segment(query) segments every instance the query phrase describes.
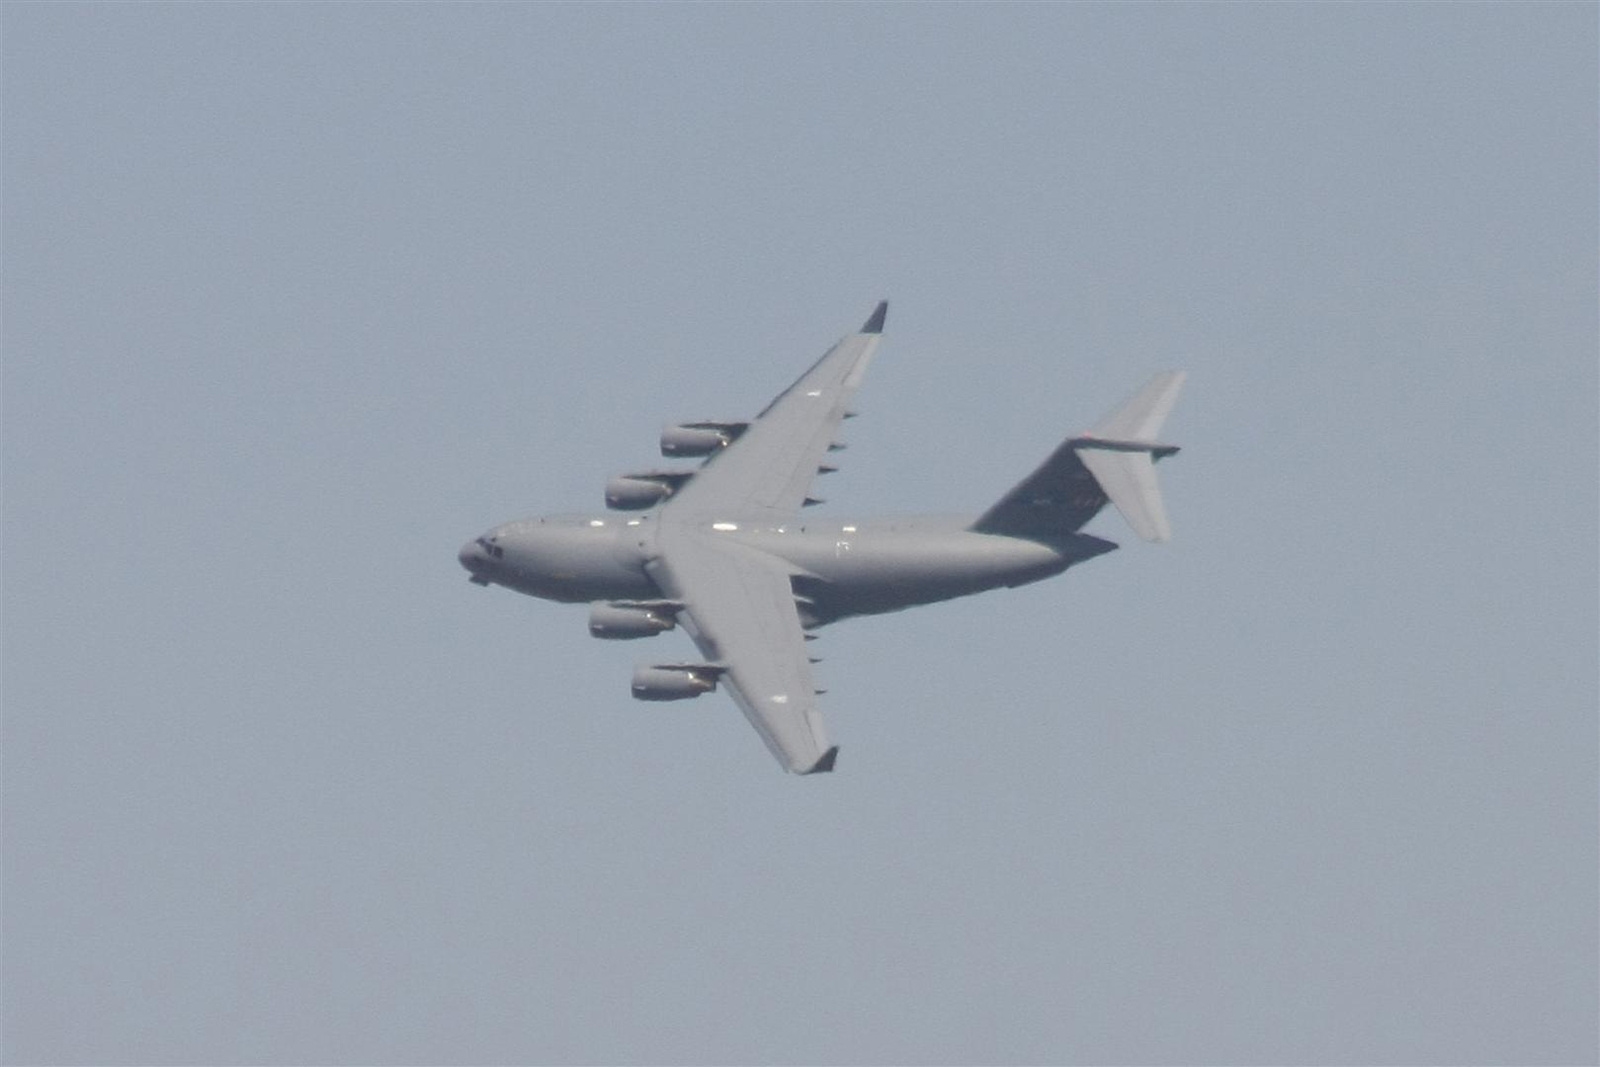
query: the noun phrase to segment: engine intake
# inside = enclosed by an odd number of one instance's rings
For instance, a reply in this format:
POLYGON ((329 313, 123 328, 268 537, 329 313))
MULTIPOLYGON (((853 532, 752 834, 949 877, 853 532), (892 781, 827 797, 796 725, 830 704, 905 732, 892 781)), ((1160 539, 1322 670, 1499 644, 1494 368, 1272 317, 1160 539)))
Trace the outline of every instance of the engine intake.
POLYGON ((715 689, 723 668, 712 664, 696 664, 640 665, 635 667, 632 680, 632 694, 637 700, 664 701, 694 698, 715 689))
POLYGON ((609 480, 604 493, 607 507, 620 510, 639 510, 651 507, 670 496, 693 475, 693 471, 646 471, 620 475, 609 480))
POLYGON ((671 458, 708 456, 731 444, 748 428, 748 422, 694 422, 668 425, 663 429, 660 440, 660 448, 663 455, 671 458))
POLYGON ((591 636, 602 639, 634 639, 652 636, 676 628, 676 612, 681 609, 681 605, 669 601, 623 602, 597 602, 591 605, 589 628, 591 636))

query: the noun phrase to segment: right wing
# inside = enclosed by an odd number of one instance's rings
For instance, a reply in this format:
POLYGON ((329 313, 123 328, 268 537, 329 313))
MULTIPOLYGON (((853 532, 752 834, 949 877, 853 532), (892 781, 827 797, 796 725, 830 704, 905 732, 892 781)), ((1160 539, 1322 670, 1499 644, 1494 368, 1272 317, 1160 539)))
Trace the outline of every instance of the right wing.
POLYGON ((707 660, 722 670, 721 680, 777 760, 790 772, 802 774, 832 770, 838 747, 830 744, 816 701, 816 693, 803 632, 790 581, 791 566, 780 559, 698 529, 662 529, 658 556, 646 569, 663 592, 685 606, 677 618, 707 660))
POLYGON ((808 489, 833 441, 835 432, 879 342, 886 315, 887 302, 881 302, 861 330, 842 339, 793 384, 771 402, 732 443, 711 458, 663 507, 679 512, 765 513, 779 520, 793 517, 808 499, 808 489))

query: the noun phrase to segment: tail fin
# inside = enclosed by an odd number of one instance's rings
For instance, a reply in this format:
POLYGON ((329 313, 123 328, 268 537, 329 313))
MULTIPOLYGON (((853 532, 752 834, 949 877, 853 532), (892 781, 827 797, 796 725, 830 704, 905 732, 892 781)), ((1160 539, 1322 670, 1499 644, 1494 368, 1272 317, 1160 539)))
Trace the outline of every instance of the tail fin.
POLYGON ((1184 378, 1182 371, 1159 374, 1126 403, 1099 423, 1087 434, 1067 440, 1035 471, 974 522, 972 530, 1015 536, 1053 536, 1080 529, 1110 500, 1139 535, 1150 541, 1166 541, 1171 533, 1152 463, 1179 450, 1174 446, 1159 444, 1154 439, 1172 408, 1184 378))
POLYGON ((1157 444, 1155 437, 1172 408, 1185 377, 1183 372, 1167 372, 1156 376, 1124 405, 1100 421, 1089 433, 1070 441, 1077 456, 1135 532, 1147 541, 1160 542, 1170 540, 1171 530, 1154 469, 1154 461, 1179 451, 1175 446, 1157 444))

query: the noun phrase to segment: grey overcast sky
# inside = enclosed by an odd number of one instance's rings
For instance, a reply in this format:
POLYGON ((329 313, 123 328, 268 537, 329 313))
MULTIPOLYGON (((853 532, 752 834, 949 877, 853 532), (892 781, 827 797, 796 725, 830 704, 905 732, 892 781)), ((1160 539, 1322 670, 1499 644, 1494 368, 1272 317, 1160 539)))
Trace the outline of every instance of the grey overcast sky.
POLYGON ((985 1063, 1594 1063, 1597 1056, 1597 8, 1594 4, 1143 5, 4 5, 4 678, 3 1059, 14 1064, 985 1063), (649 707, 628 698, 634 660, 692 654, 681 633, 642 646, 591 641, 582 612, 467 584, 456 547, 499 520, 598 507, 606 476, 653 463, 663 420, 750 415, 885 296, 892 311, 825 514, 979 510, 1159 368, 1191 372, 1168 434, 1185 452, 1162 468, 1177 538, 1146 546, 1107 513, 1090 527, 1125 547, 1054 582, 829 629, 817 645, 839 772, 786 778, 727 698, 649 707))

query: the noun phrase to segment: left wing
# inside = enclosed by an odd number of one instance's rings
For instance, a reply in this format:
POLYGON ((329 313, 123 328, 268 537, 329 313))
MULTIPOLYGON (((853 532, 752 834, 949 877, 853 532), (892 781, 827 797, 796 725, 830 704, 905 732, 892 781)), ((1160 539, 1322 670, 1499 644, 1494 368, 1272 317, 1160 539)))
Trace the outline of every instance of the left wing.
POLYGON ((790 584, 790 565, 780 559, 698 529, 663 530, 659 556, 647 566, 651 577, 666 594, 684 605, 678 619, 707 660, 722 669, 721 680, 779 762, 789 771, 801 774, 832 770, 838 749, 830 744, 819 711, 803 631, 790 584))
POLYGON ((718 511, 733 514, 765 513, 774 518, 792 518, 807 499, 808 489, 833 441, 833 436, 879 342, 888 304, 881 302, 859 332, 844 337, 791 386, 772 401, 734 442, 712 457, 663 507, 678 512, 718 511))

